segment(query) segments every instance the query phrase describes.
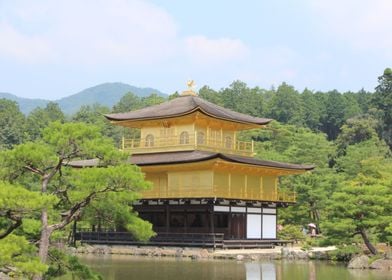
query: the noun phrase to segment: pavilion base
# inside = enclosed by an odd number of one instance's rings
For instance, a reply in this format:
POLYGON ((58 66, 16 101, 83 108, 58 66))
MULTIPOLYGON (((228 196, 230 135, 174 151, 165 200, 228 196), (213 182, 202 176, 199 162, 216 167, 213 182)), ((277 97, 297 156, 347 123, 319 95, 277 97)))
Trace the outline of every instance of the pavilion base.
POLYGON ((83 243, 98 244, 105 244, 132 245, 196 247, 231 248, 271 248, 275 245, 281 245, 289 242, 277 239, 276 231, 277 225, 277 208, 288 206, 281 202, 259 201, 248 201, 204 198, 200 199, 141 200, 133 205, 134 210, 138 212, 141 218, 148 221, 153 225, 153 230, 158 234, 147 242, 139 242, 135 240, 131 233, 111 230, 100 231, 80 230, 75 232, 75 240, 79 240, 83 243))
POLYGON ((223 234, 224 240, 275 240, 277 237, 276 233, 277 219, 277 208, 281 205, 276 202, 245 201, 218 199, 189 199, 187 200, 179 199, 177 200, 148 200, 140 201, 133 206, 134 210, 138 212, 140 217, 150 222, 153 226, 153 231, 161 233, 178 233, 223 234))
POLYGON ((233 239, 227 240, 223 239, 223 234, 212 234, 190 233, 185 234, 179 233, 159 233, 147 242, 143 242, 135 240, 131 233, 127 232, 99 231, 93 231, 81 230, 76 232, 75 240, 88 244, 111 245, 124 245, 141 246, 174 247, 197 247, 219 249, 271 248, 277 245, 285 245, 293 242, 285 240, 237 240, 233 239))

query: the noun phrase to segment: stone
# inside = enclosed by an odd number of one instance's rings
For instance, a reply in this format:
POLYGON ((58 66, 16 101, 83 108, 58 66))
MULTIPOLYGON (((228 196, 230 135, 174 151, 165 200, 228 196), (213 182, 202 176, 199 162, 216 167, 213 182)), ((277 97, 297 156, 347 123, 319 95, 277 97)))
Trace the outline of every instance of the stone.
POLYGON ((348 268, 353 269, 365 269, 369 268, 369 258, 365 255, 359 255, 361 256, 356 256, 351 259, 348 265, 348 268))
POLYGON ((158 257, 162 255, 162 249, 160 248, 156 248, 153 253, 153 256, 158 256, 158 257))
POLYGON ((184 250, 182 249, 177 249, 175 255, 177 257, 182 257, 183 255, 184 250))
POLYGON ((295 260, 296 259, 308 259, 308 253, 304 251, 295 251, 296 252, 293 252, 295 260))
POLYGON ((197 260, 201 258, 200 254, 194 254, 192 255, 191 256, 192 261, 193 260, 197 260))
POLYGON ((163 250, 162 248, 161 255, 164 256, 176 256, 176 251, 172 249, 168 249, 164 248, 163 250))
POLYGON ((5 280, 10 280, 11 278, 9 276, 2 272, 0 272, 0 279, 5 280))
POLYGON ((244 260, 244 256, 242 255, 237 255, 236 258, 237 261, 241 261, 244 260))
POLYGON ((202 249, 201 251, 200 249, 200 254, 201 258, 209 258, 210 254, 207 249, 202 249))
POLYGON ((286 247, 285 247, 281 248, 282 259, 283 258, 288 258, 291 253, 290 249, 286 247))
POLYGON ((257 255, 251 255, 250 259, 253 261, 255 261, 259 260, 259 256, 257 255))
POLYGON ((385 253, 384 256, 385 259, 389 259, 392 260, 392 251, 389 251, 385 253))
POLYGON ((379 260, 375 260, 370 266, 371 269, 386 270, 392 270, 392 260, 388 259, 377 259, 379 260))
POLYGON ((111 248, 108 246, 97 246, 92 248, 92 253, 95 254, 110 254, 111 252, 111 248))

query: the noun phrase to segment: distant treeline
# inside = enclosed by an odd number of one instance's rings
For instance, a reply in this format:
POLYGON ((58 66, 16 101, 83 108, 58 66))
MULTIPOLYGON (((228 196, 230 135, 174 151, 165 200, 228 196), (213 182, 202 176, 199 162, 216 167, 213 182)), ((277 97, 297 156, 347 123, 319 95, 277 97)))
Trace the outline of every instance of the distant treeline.
MULTIPOLYGON (((391 129, 388 123, 391 119, 391 98, 388 94, 390 90, 390 69, 386 69, 384 74, 379 79, 379 84, 373 93, 363 90, 355 92, 346 92, 342 93, 336 90, 325 92, 306 90, 298 92, 293 86, 283 83, 276 88, 266 89, 258 87, 248 87, 244 82, 235 81, 229 86, 218 91, 212 89, 208 86, 203 86, 199 91, 199 96, 211 102, 238 112, 260 117, 271 118, 283 124, 292 124, 297 126, 309 128, 313 131, 325 133, 329 140, 335 140, 338 136, 344 123, 351 118, 362 119, 370 119, 375 122, 376 128, 380 136, 391 146, 392 142, 391 129)), ((6 147, 23 142, 24 139, 34 139, 39 135, 39 131, 51 121, 58 120, 62 122, 69 121, 83 121, 91 123, 102 122, 102 114, 112 112, 125 112, 164 102, 165 98, 159 95, 153 94, 147 97, 140 97, 130 92, 122 97, 120 101, 111 108, 97 104, 90 106, 83 106, 73 116, 66 116, 56 103, 51 102, 44 108, 35 108, 26 118, 21 113, 16 103, 5 99, 0 100, 1 116, 0 123, 2 128, 0 146, 6 147), (17 127, 12 127, 12 123, 18 123, 17 127)), ((179 96, 177 92, 168 97, 169 99, 179 96)))

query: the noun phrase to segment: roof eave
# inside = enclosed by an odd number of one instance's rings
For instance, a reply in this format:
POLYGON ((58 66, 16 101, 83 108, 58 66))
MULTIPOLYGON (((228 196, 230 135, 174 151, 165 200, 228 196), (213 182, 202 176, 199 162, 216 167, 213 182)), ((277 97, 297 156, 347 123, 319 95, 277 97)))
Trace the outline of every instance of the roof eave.
POLYGON ((242 121, 229 118, 225 118, 214 115, 209 113, 204 110, 199 106, 198 106, 193 109, 182 113, 180 114, 176 114, 165 116, 152 117, 136 118, 130 118, 126 119, 126 118, 123 119, 110 117, 110 114, 103 115, 114 124, 120 124, 126 122, 138 122, 143 121, 158 120, 171 118, 175 118, 183 116, 189 115, 197 111, 199 111, 205 115, 214 118, 226 121, 238 123, 248 125, 262 126, 266 125, 272 121, 272 119, 266 119, 262 122, 258 122, 242 121))

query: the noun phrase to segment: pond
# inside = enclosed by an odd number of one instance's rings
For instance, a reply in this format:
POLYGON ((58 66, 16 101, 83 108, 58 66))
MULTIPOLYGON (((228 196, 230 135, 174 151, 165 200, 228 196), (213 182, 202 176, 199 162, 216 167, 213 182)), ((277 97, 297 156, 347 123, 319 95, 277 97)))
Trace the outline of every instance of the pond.
POLYGON ((176 258, 139 257, 119 255, 85 255, 81 257, 82 262, 88 265, 93 269, 101 274, 105 280, 124 280, 133 279, 142 280, 149 279, 174 280, 181 279, 190 280, 213 279, 219 280, 223 279, 266 280, 281 280, 285 279, 296 280, 346 280, 356 279, 367 280, 382 280, 391 279, 391 272, 386 272, 367 270, 350 270, 341 264, 335 264, 319 261, 274 261, 240 262, 233 260, 196 260, 176 258))

